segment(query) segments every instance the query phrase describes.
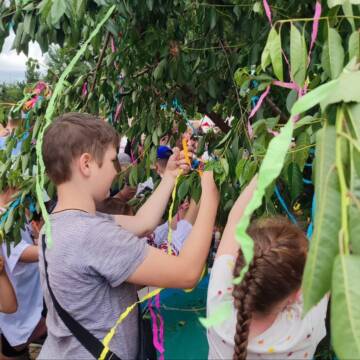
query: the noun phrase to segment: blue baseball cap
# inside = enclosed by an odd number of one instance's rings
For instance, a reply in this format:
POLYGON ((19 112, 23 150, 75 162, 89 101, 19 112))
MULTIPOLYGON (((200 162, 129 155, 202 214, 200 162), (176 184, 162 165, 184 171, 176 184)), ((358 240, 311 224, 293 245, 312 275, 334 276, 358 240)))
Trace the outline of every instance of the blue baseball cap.
POLYGON ((157 158, 160 159, 168 159, 173 153, 171 149, 169 147, 165 146, 159 146, 157 150, 157 158))

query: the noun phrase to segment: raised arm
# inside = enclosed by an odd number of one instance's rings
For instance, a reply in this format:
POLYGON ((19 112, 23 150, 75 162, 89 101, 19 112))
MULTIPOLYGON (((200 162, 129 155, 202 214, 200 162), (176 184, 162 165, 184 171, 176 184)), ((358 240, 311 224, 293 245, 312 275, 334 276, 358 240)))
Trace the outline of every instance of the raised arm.
POLYGON ((14 290, 5 271, 4 265, 4 261, 2 256, 0 256, 0 312, 7 313, 13 313, 17 311, 17 301, 14 290))
POLYGON ((143 263, 137 269, 128 279, 129 282, 140 285, 145 284, 151 286, 181 288, 190 288, 196 285, 204 266, 210 246, 219 200, 219 195, 211 172, 205 172, 202 177, 202 196, 201 196, 199 213, 195 222, 192 230, 179 256, 166 255, 163 251, 154 248, 150 248, 149 252, 143 263))
POLYGON ((138 236, 142 236, 147 233, 153 231, 160 223, 168 203, 175 184, 175 180, 180 170, 187 171, 189 170, 189 166, 184 158, 183 152, 181 154, 178 148, 173 149, 173 154, 169 159, 168 164, 161 182, 149 198, 134 216, 115 215, 115 219, 122 227, 138 236))
POLYGON ((237 256, 238 251, 239 247, 235 239, 235 233, 236 227, 242 216, 246 207, 251 199, 257 184, 257 176, 255 176, 244 190, 240 195, 233 206, 230 212, 227 223, 224 230, 217 252, 216 257, 226 254, 231 255, 237 256))

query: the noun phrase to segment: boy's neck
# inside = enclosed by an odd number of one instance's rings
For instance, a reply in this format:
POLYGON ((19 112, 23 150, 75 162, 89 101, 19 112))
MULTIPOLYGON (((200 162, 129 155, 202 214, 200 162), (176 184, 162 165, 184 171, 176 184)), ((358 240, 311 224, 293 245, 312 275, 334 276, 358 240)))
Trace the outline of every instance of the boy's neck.
POLYGON ((69 209, 76 209, 85 211, 92 214, 95 214, 96 210, 95 202, 91 196, 81 189, 75 187, 68 183, 69 184, 63 184, 57 187, 58 201, 54 211, 55 212, 61 211, 69 209))

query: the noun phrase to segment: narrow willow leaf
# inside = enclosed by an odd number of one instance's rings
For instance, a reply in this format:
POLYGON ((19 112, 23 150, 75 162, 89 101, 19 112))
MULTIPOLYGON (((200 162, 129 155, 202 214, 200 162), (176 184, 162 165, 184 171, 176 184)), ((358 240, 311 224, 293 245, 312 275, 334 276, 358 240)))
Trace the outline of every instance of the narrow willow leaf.
POLYGON ((360 274, 360 256, 352 255, 338 255, 335 259, 332 282, 332 299, 331 314, 332 344, 339 359, 360 359, 360 288, 359 284, 360 274))
POLYGON ((281 130, 280 134, 272 139, 270 143, 267 151, 259 170, 257 186, 252 198, 248 204, 238 225, 236 231, 236 238, 243 252, 246 263, 238 279, 234 279, 235 283, 240 283, 248 268, 253 256, 253 241, 246 232, 251 216, 256 209, 260 207, 267 188, 279 175, 283 167, 284 161, 291 142, 293 131, 293 121, 291 118, 286 125, 281 130))
MULTIPOLYGON (((297 137, 296 142, 296 149, 303 149, 298 151, 297 150, 294 154, 294 158, 293 156, 295 162, 299 167, 300 171, 303 171, 306 162, 308 158, 310 149, 305 147, 310 144, 310 138, 309 134, 305 131, 304 131, 297 137)), ((312 119, 312 116, 308 118, 312 119)))
POLYGON ((310 109, 324 100, 329 96, 329 94, 335 91, 338 85, 338 81, 334 80, 327 83, 323 85, 318 87, 299 99, 293 106, 291 111, 291 115, 294 116, 304 112, 310 109))
POLYGON ((272 28, 269 36, 270 40, 269 46, 270 56, 273 68, 273 70, 275 74, 280 81, 283 81, 283 65, 282 56, 281 37, 279 33, 273 28, 272 28))
POLYGON ((270 38, 271 33, 271 31, 268 36, 267 42, 264 49, 262 53, 261 60, 261 67, 264 72, 269 65, 270 65, 271 61, 270 54, 270 50, 269 45, 271 37, 270 38))
POLYGON ((307 52, 305 40, 304 36, 300 32, 294 24, 291 24, 290 43, 290 56, 291 74, 293 79, 299 86, 303 87, 305 81, 307 64, 307 52))
POLYGON ((349 43, 348 47, 349 55, 350 60, 354 58, 355 56, 358 60, 360 57, 360 35, 359 31, 354 31, 351 35, 349 39, 349 43))
MULTIPOLYGON (((349 208, 349 235, 351 247, 351 250, 353 254, 360 255, 360 220, 359 222, 360 216, 360 208, 356 205, 351 205, 349 208)), ((360 198, 356 199, 358 200, 360 204, 360 198)))
POLYGON ((345 54, 343 49, 341 36, 339 34, 334 28, 328 28, 328 43, 329 57, 331 77, 332 79, 336 79, 340 74, 344 66, 344 62, 345 54))
POLYGON ((56 25, 60 19, 64 14, 66 10, 67 6, 67 1, 61 0, 53 0, 51 10, 51 21, 52 25, 56 25))
POLYGON ((328 3, 328 7, 330 8, 334 7, 338 5, 343 5, 347 2, 349 1, 351 4, 358 5, 360 4, 360 0, 328 0, 327 3, 328 3))
POLYGON ((310 248, 305 268, 303 280, 304 311, 306 312, 319 302, 324 295, 330 290, 331 282, 332 267, 334 259, 338 252, 338 235, 340 228, 340 222, 341 214, 339 205, 341 202, 338 177, 335 166, 335 152, 336 132, 334 126, 325 125, 323 129, 318 132, 317 141, 315 171, 315 179, 316 211, 313 237, 310 244, 310 248))
POLYGON ((325 110, 328 105, 343 102, 347 103, 354 102, 360 102, 360 72, 356 66, 356 60, 352 59, 338 78, 318 87, 299 99, 294 105, 291 112, 292 116, 302 113, 310 109, 314 106, 320 103, 322 110, 325 110))
POLYGON ((352 6, 349 0, 345 0, 343 6, 342 4, 343 11, 352 28, 353 31, 355 31, 355 22, 353 16, 354 15, 353 12, 352 6))

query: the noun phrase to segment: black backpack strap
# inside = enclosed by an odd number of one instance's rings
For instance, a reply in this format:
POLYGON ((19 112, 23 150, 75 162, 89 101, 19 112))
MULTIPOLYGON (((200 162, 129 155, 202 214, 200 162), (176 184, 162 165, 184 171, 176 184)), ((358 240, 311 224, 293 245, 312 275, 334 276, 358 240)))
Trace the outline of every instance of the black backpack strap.
MULTIPOLYGON (((50 286, 48 272, 47 268, 48 266, 46 259, 45 253, 46 247, 45 235, 42 235, 42 248, 44 261, 45 275, 48 288, 51 297, 56 311, 58 315, 67 327, 80 343, 83 347, 87 349, 95 359, 98 359, 104 349, 104 344, 86 329, 67 312, 58 302, 50 286)), ((109 350, 105 356, 105 360, 122 360, 115 354, 109 350)))

